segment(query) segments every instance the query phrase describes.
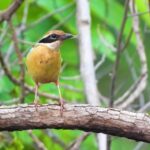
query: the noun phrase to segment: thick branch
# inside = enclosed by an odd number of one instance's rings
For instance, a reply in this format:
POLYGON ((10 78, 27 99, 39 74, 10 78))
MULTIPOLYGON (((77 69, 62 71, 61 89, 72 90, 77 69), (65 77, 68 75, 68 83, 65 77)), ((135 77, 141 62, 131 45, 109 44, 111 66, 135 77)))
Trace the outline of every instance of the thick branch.
POLYGON ((96 84, 96 81, 93 58, 93 53, 91 39, 91 32, 90 28, 91 24, 90 10, 89 5, 89 1, 87 0, 78 0, 76 1, 77 7, 77 24, 79 35, 79 43, 80 61, 80 67, 82 79, 83 79, 84 87, 85 92, 88 103, 98 105, 99 103, 99 99, 98 92, 96 84), (83 8, 84 5, 84 10, 83 8), (94 96, 94 100, 93 98, 94 96))
MULTIPOLYGON (((94 66, 93 53, 91 35, 91 23, 90 8, 89 1, 87 0, 78 0, 76 1, 77 9, 76 13, 77 20, 77 24, 79 35, 79 40, 78 38, 79 43, 80 61, 80 67, 82 79, 83 79, 84 89, 87 100, 88 103, 94 105, 99 105, 100 103, 100 96, 99 98, 100 93, 98 93, 98 91, 96 83, 96 78, 94 66), (83 8, 84 5, 84 10, 83 8), (94 100, 93 98, 94 96, 94 100)), ((98 140, 98 149, 101 149, 106 150, 106 136, 102 134, 98 134, 97 136, 98 140)))
POLYGON ((150 116, 146 114, 140 113, 135 113, 126 111, 122 111, 118 109, 106 108, 102 108, 97 106, 83 105, 65 105, 65 109, 61 118, 60 111, 60 107, 56 105, 44 105, 38 106, 37 111, 34 105, 29 105, 9 106, 0 106, 0 131, 8 130, 9 131, 29 129, 55 128, 58 129, 76 129, 93 132, 97 132, 97 133, 101 132, 117 136, 125 137, 139 141, 150 142, 150 116))

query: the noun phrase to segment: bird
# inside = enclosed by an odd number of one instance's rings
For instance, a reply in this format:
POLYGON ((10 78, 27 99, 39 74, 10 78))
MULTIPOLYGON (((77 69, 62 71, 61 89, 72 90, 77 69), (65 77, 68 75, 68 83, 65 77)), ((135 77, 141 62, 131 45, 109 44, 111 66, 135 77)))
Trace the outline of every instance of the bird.
POLYGON ((51 83, 55 83, 58 89, 59 97, 59 101, 61 112, 63 111, 64 106, 64 102, 62 98, 61 91, 60 92, 59 78, 61 66, 61 60, 60 47, 63 43, 64 41, 68 39, 73 38, 73 35, 69 33, 65 33, 64 31, 60 30, 50 30, 34 45, 28 53, 26 59, 26 65, 28 73, 31 76, 35 83, 35 94, 34 103, 36 107, 39 103, 38 91, 39 85, 40 84, 51 83))

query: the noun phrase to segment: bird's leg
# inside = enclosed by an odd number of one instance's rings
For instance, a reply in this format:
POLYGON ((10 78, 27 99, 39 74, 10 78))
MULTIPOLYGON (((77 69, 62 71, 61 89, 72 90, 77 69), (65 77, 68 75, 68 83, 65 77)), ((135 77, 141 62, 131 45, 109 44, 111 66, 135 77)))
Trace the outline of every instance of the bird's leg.
POLYGON ((57 89, 58 88, 59 97, 60 111, 62 117, 64 106, 64 101, 62 97, 60 88, 59 81, 56 82, 57 89))
POLYGON ((39 102, 38 90, 39 86, 37 82, 35 85, 35 95, 34 102, 36 109, 39 102))

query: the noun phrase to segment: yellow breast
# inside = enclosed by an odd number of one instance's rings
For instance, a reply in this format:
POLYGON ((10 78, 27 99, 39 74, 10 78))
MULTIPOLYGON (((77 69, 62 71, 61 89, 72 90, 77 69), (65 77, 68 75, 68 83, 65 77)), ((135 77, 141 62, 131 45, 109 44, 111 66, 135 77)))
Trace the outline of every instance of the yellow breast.
POLYGON ((27 56, 26 62, 28 73, 31 75, 35 82, 44 83, 53 82, 57 82, 60 70, 61 64, 61 58, 59 50, 52 50, 46 46, 42 45, 37 45, 39 46, 36 46, 31 50, 27 56))

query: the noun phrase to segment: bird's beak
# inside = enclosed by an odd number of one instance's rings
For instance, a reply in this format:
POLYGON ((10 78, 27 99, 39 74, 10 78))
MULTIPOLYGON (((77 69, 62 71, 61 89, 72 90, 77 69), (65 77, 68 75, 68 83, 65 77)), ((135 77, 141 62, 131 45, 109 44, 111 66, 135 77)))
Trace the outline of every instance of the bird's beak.
POLYGON ((59 38, 62 40, 64 40, 68 39, 73 38, 73 35, 68 33, 66 33, 59 38))

